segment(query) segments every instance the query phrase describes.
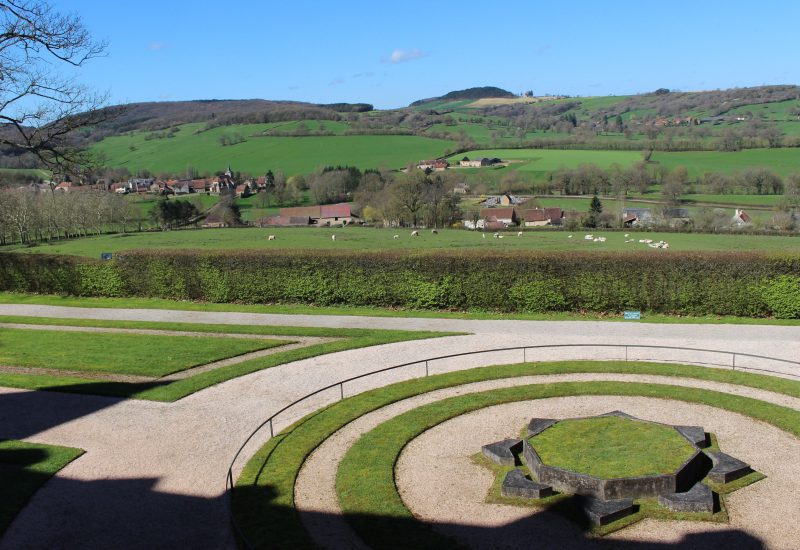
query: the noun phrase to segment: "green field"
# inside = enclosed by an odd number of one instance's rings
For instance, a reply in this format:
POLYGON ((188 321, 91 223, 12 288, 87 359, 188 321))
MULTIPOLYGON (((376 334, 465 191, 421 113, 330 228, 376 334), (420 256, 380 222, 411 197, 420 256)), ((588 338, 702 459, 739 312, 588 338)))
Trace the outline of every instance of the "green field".
MULTIPOLYGON (((688 169, 690 177, 695 178, 707 172, 734 173, 748 168, 761 167, 768 168, 783 176, 800 171, 800 148, 781 148, 779 149, 751 149, 734 152, 704 151, 678 152, 654 152, 651 159, 651 166, 664 166, 670 169, 683 165, 688 169)), ((638 151, 526 149, 489 149, 472 151, 454 156, 451 160, 459 159, 464 156, 475 157, 496 157, 512 161, 510 168, 533 173, 540 177, 560 168, 575 168, 581 164, 590 163, 606 169, 615 163, 626 167, 643 160, 641 155, 638 151)))
POLYGON ((46 331, 23 329, 1 329, 0 334, 0 365, 6 365, 63 370, 124 374, 160 377, 195 366, 254 351, 282 345, 288 341, 262 339, 208 338, 156 335, 46 331))
POLYGON ((329 249, 385 251, 390 250, 478 249, 493 250, 590 251, 638 251, 649 254, 661 254, 676 251, 750 251, 755 250, 800 252, 800 236, 771 236, 671 233, 637 231, 630 234, 637 242, 627 243, 623 232, 578 230, 573 233, 557 230, 526 231, 518 237, 515 230, 504 232, 504 239, 493 239, 491 231, 483 238, 481 231, 440 230, 436 236, 425 230, 419 230, 419 237, 411 237, 410 229, 383 229, 360 227, 333 228, 265 228, 215 229, 141 233, 83 238, 32 247, 7 246, 0 250, 31 253, 66 254, 98 258, 103 251, 115 253, 137 249, 194 249, 217 250, 252 249, 329 249), (655 250, 638 243, 638 239, 666 240, 671 246, 668 250, 655 250), (604 243, 584 240, 584 235, 589 233, 608 238, 604 243), (267 235, 275 235, 277 240, 267 241, 267 235), (335 241, 330 240, 333 233, 337 236, 335 241))
MULTIPOLYGON (((406 135, 369 136, 251 137, 256 133, 271 129, 284 130, 275 124, 257 124, 222 127, 199 133, 194 133, 202 126, 196 123, 180 126, 180 131, 172 138, 145 140, 146 131, 107 138, 94 146, 94 150, 106 155, 106 165, 113 167, 126 167, 133 172, 146 168, 154 173, 167 172, 182 174, 189 165, 201 172, 213 173, 226 168, 229 164, 238 171, 262 174, 268 170, 281 171, 288 175, 309 173, 328 165, 352 165, 362 169, 383 167, 400 168, 423 159, 441 156, 447 150, 455 145, 449 141, 406 135), (240 133, 247 141, 234 145, 222 146, 219 141, 220 135, 240 133)), ((325 123, 340 132, 342 127, 325 123)), ((285 126, 288 132, 292 126, 285 126)))

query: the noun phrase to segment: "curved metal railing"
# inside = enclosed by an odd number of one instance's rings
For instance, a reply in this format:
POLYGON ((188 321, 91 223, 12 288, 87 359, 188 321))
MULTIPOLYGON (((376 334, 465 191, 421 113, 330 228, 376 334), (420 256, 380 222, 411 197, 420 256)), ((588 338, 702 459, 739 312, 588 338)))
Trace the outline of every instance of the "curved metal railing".
MULTIPOLYGON (((238 449, 229 466, 226 476, 226 493, 231 497, 234 484, 234 469, 243 451, 256 435, 268 426, 271 439, 275 434, 275 419, 290 410, 318 395, 339 388, 339 402, 345 398, 345 384, 393 371, 413 366, 425 365, 425 377, 430 376, 430 363, 443 360, 475 355, 505 352, 522 351, 522 363, 528 362, 528 350, 575 348, 605 348, 624 349, 624 360, 674 362, 730 368, 734 370, 753 371, 800 378, 800 361, 739 352, 712 349, 640 344, 587 344, 552 344, 509 347, 470 351, 432 357, 391 366, 350 377, 322 387, 299 398, 278 410, 256 427, 238 449), (629 352, 633 349, 653 349, 715 354, 727 357, 729 361, 722 363, 639 357, 629 359, 629 352), (741 358, 757 359, 785 364, 797 369, 797 372, 788 372, 752 366, 741 365, 741 358), (737 366, 737 357, 740 361, 737 366)), ((247 548, 252 548, 230 510, 232 526, 239 541, 247 548)), ((507 364, 512 364, 506 360, 502 361, 507 364)))

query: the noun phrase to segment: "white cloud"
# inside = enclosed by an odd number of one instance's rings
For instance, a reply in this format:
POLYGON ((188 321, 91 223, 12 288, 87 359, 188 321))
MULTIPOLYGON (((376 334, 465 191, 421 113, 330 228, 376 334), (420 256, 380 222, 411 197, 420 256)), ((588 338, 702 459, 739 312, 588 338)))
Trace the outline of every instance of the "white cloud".
POLYGON ((416 60, 426 56, 427 54, 416 48, 406 50, 402 49, 395 49, 387 59, 384 59, 385 62, 393 63, 393 64, 416 60))
POLYGON ((329 84, 329 86, 335 86, 343 84, 346 81, 341 77, 335 77, 329 84))

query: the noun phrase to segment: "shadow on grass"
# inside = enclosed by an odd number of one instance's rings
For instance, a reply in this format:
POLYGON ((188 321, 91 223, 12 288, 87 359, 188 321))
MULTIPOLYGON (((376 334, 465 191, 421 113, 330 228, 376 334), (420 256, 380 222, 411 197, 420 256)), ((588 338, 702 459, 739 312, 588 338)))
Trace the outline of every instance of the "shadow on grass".
POLYGON ((578 503, 571 498, 557 504, 570 509, 555 511, 533 512, 527 517, 503 525, 488 527, 471 524, 470 518, 464 518, 463 523, 438 523, 434 526, 416 519, 352 514, 344 517, 318 512, 299 512, 288 507, 271 505, 276 495, 273 487, 236 487, 233 499, 234 512, 242 527, 246 540, 239 540, 241 548, 292 549, 318 547, 302 528, 300 524, 319 528, 326 547, 353 547, 351 537, 355 537, 367 547, 386 550, 462 548, 484 548, 525 549, 536 548, 569 549, 601 549, 610 548, 628 550, 661 549, 728 549, 760 550, 766 548, 765 544, 755 537, 741 530, 725 527, 719 530, 688 534, 676 542, 643 542, 595 537, 588 534, 589 526, 588 518, 581 526, 561 514, 573 514, 578 503), (245 508, 243 502, 260 504, 245 508))

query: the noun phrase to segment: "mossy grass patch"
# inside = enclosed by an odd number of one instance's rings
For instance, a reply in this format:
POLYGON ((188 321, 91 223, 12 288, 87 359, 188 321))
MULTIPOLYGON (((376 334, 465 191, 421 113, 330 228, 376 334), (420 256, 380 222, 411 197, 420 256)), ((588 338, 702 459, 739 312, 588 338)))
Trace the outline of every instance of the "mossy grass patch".
POLYGON ((529 440, 543 462, 548 465, 603 479, 609 479, 674 473, 694 452, 695 448, 671 426, 614 416, 597 417, 562 420, 529 440))

